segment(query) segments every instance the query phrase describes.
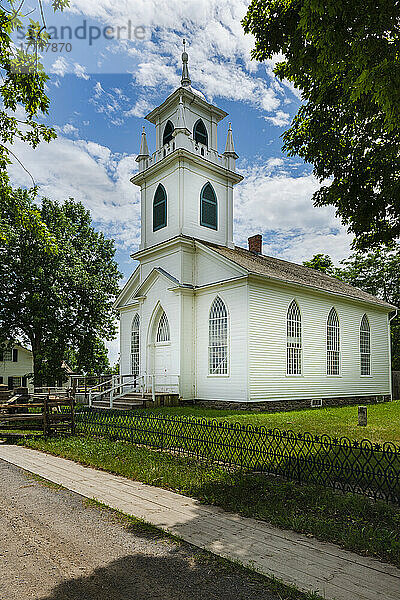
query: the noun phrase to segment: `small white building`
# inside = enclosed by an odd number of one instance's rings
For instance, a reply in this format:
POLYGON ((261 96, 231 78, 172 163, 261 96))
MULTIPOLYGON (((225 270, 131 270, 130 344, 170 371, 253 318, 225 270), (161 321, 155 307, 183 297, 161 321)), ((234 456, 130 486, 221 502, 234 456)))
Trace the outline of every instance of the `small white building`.
POLYGON ((261 235, 250 238, 248 250, 233 244, 233 187, 243 179, 235 170, 236 155, 230 125, 224 154, 217 153, 217 124, 228 115, 224 111, 206 101, 201 93, 192 89, 187 66, 188 57, 184 51, 181 86, 145 118, 156 128, 156 151, 150 156, 144 131, 137 160, 140 171, 130 180, 141 188, 141 246, 133 256, 139 263, 114 305, 120 313, 120 371, 122 375, 151 376, 159 389, 179 384, 179 394, 185 400, 245 403, 270 402, 282 407, 329 403, 390 399, 391 393, 390 342, 390 316, 396 308, 379 299, 320 272, 295 264, 263 255, 261 235))
POLYGON ((15 345, 6 347, 3 351, 0 352, 0 384, 7 385, 8 389, 13 389, 19 387, 28 387, 30 391, 33 389, 32 383, 33 363, 32 351, 18 344, 15 345))

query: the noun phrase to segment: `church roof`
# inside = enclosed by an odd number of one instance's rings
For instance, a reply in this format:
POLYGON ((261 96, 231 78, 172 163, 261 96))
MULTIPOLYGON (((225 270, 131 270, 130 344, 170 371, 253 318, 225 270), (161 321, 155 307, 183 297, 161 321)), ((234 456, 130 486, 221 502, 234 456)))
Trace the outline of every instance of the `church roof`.
POLYGON ((283 260, 264 255, 258 255, 244 248, 236 246, 233 248, 217 245, 209 242, 197 240, 202 244, 210 248, 222 256, 230 260, 246 270, 250 273, 269 277, 283 282, 296 284, 309 287, 331 293, 378 305, 387 308, 395 309, 397 308, 381 299, 348 284, 336 278, 311 268, 301 265, 283 260))

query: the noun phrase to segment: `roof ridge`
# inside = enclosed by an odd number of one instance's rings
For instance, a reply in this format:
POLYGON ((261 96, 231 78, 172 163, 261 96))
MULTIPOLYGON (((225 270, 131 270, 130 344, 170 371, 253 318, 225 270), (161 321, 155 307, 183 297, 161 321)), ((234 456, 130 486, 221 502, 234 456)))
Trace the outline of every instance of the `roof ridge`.
POLYGON ((312 268, 279 258, 254 253, 246 248, 237 245, 233 248, 197 239, 195 240, 215 249, 218 253, 231 260, 249 272, 279 280, 291 284, 304 286, 336 295, 370 303, 387 308, 397 309, 396 307, 377 297, 338 278, 312 268))

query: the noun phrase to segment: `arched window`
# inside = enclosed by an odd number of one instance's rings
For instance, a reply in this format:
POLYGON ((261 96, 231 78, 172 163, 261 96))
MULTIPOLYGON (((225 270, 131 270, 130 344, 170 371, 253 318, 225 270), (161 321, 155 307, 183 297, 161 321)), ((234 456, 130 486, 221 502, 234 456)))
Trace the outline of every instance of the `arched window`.
POLYGON ((368 318, 366 314, 364 314, 361 321, 360 328, 360 353, 361 371, 361 375, 371 375, 371 354, 370 331, 370 326, 368 318))
POLYGON ((168 120, 164 129, 163 138, 163 145, 164 145, 168 143, 172 140, 173 136, 174 127, 171 121, 168 120))
POLYGON ((208 133, 203 121, 200 119, 195 123, 193 131, 193 137, 195 141, 205 145, 208 146, 208 133))
POLYGON ((166 342, 170 341, 170 331, 168 319, 165 312, 163 311, 160 318, 158 326, 156 338, 156 342, 166 342))
POLYGON ((214 375, 224 375, 228 374, 228 316, 226 306, 218 295, 214 300, 211 306, 209 316, 209 374, 214 375))
POLYGON ((218 224, 218 211, 217 198, 214 190, 210 183, 208 183, 201 189, 200 200, 200 225, 217 230, 218 224))
POLYGON ((335 308, 332 308, 328 316, 327 323, 327 375, 339 375, 340 371, 340 333, 338 316, 335 308))
POLYGON ((164 186, 161 184, 159 184, 155 193, 153 203, 153 231, 156 231, 166 226, 167 222, 167 195, 164 186))
POLYGON ((301 321, 301 314, 297 303, 294 299, 290 305, 287 314, 287 375, 300 375, 302 368, 302 358, 301 321))
POLYGON ((137 313, 134 318, 132 323, 131 336, 131 371, 133 375, 139 375, 140 361, 140 346, 139 337, 140 319, 137 313))

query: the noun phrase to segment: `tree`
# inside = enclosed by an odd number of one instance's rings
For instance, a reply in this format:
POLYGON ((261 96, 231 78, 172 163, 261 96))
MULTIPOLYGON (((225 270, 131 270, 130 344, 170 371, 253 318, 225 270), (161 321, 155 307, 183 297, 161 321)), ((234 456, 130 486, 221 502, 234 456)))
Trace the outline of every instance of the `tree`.
POLYGON ((333 205, 343 222, 356 237, 354 246, 364 249, 400 238, 400 31, 399 26, 400 0, 368 0, 358 3, 347 0, 252 0, 243 23, 245 31, 256 36, 253 58, 262 61, 281 53, 285 56, 274 68, 275 74, 282 80, 287 80, 301 90, 303 102, 291 126, 283 136, 283 148, 290 156, 298 155, 313 166, 314 174, 323 185, 313 196, 316 206, 333 205))
POLYGON ((79 347, 75 350, 71 348, 68 349, 65 359, 69 366, 77 373, 85 375, 99 375, 111 373, 111 368, 108 357, 108 351, 103 340, 96 338, 87 337, 80 343, 79 347))
MULTIPOLYGON (((1 107, 0 115, 0 239, 7 241, 11 234, 8 216, 11 210, 19 225, 27 229, 34 228, 37 234, 41 234, 49 243, 53 243, 40 220, 34 207, 28 208, 19 195, 14 194, 9 182, 7 169, 12 160, 20 161, 11 148, 17 139, 35 148, 43 140, 48 142, 56 136, 54 129, 39 122, 38 117, 48 113, 49 100, 45 92, 47 77, 37 56, 36 47, 40 53, 48 40, 41 1, 39 1, 42 22, 34 21, 24 14, 24 0, 9 0, 9 8, 0 7, 0 72, 2 79, 0 90, 1 107), (20 48, 13 42, 12 35, 19 28, 26 31, 26 43, 20 48)), ((68 5, 68 0, 52 0, 53 11, 62 10, 68 5)), ((36 192, 35 182, 30 193, 36 192)))
MULTIPOLYGON (((394 244, 390 247, 382 247, 372 251, 364 252, 357 251, 346 260, 342 261, 343 267, 340 271, 341 278, 348 283, 365 291, 383 299, 392 305, 400 307, 400 244, 394 244)), ((392 354, 392 368, 395 370, 400 370, 400 316, 396 316, 391 322, 392 354)))
POLYGON ((336 272, 337 270, 333 263, 332 259, 329 255, 318 253, 312 257, 309 261, 304 261, 303 264, 305 266, 325 273, 329 275, 336 276, 336 272))
MULTIPOLYGON (((348 259, 341 261, 342 268, 334 268, 334 275, 349 284, 380 298, 393 305, 400 307, 400 244, 394 244, 390 247, 382 247, 368 252, 356 251, 348 259)), ((391 322, 392 356, 392 368, 400 371, 400 315, 394 318, 391 322)), ((320 266, 333 265, 332 259, 327 255, 317 254, 309 261, 302 262, 304 265, 319 270, 325 270, 320 266), (324 257, 323 261, 318 257, 324 257)))
MULTIPOLYGON (((18 220, 14 220, 12 244, 0 243, 0 340, 17 339, 30 343, 33 353, 35 385, 41 385, 47 381, 62 378, 61 364, 68 348, 72 349, 82 361, 88 363, 88 355, 98 353, 100 339, 112 339, 115 335, 115 317, 112 307, 113 302, 119 291, 118 282, 121 276, 114 259, 115 251, 113 241, 106 238, 92 227, 89 213, 82 204, 71 199, 61 204, 44 198, 40 210, 40 218, 57 241, 58 253, 48 253, 45 240, 33 230, 27 231, 22 227, 18 227, 18 220)), ((29 205, 29 195, 27 191, 19 192, 29 205)))

